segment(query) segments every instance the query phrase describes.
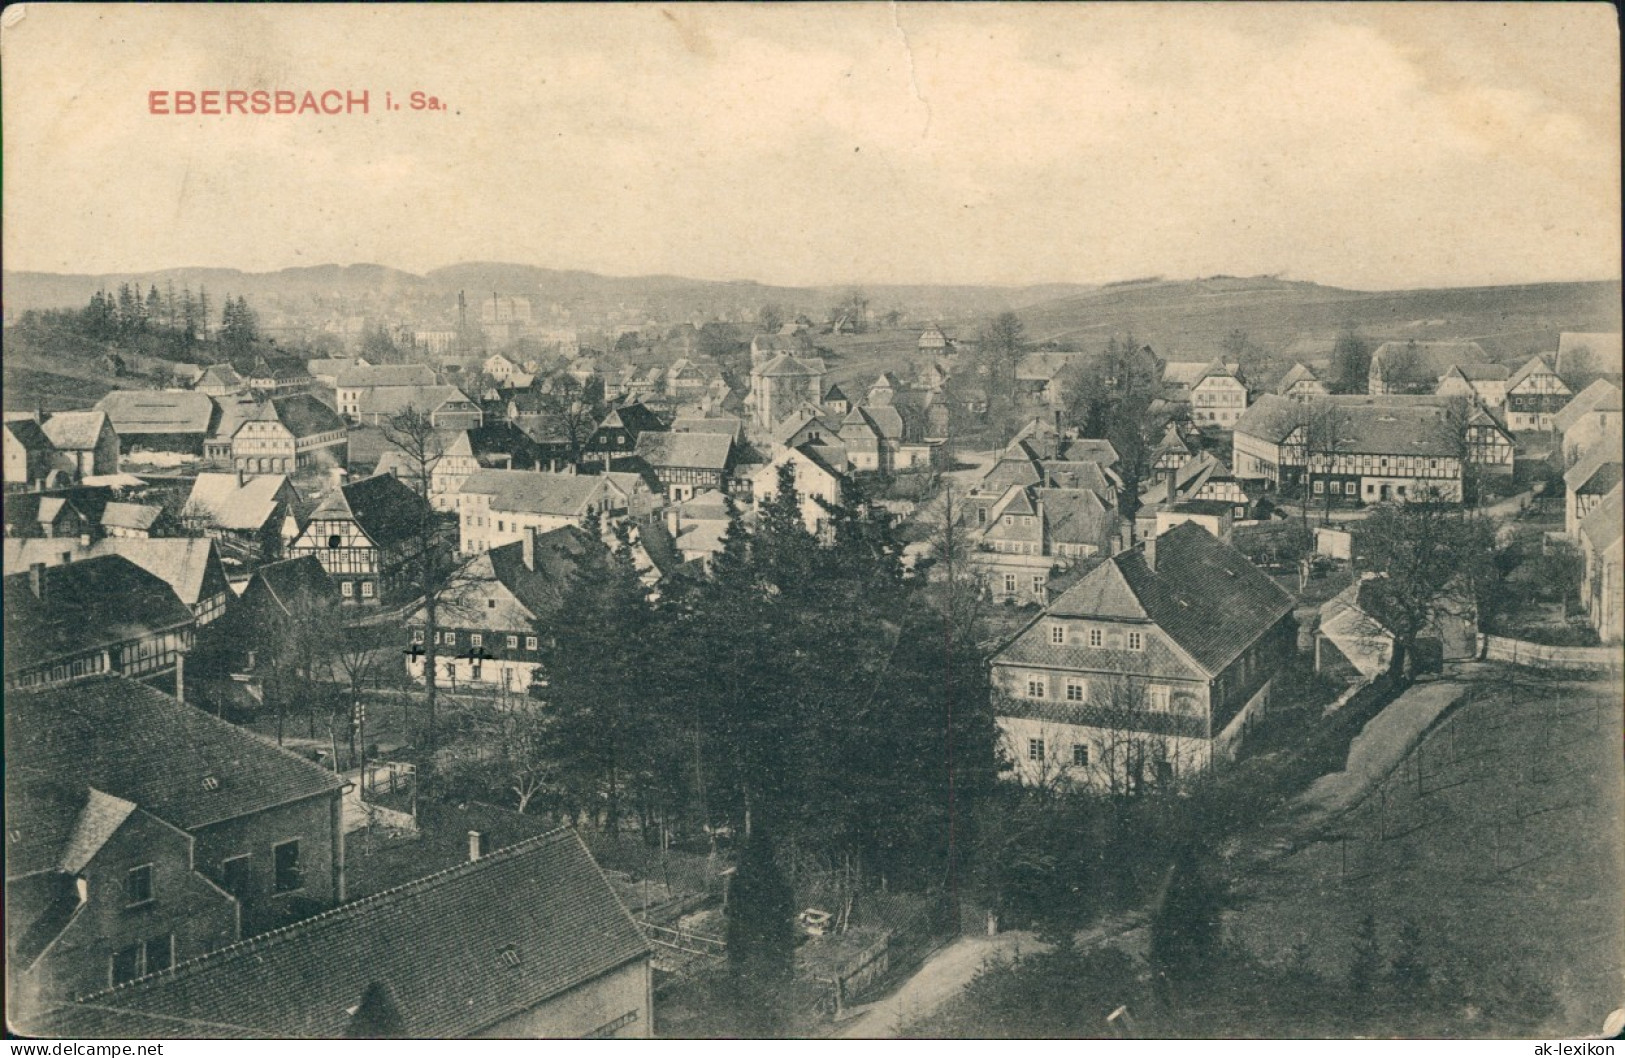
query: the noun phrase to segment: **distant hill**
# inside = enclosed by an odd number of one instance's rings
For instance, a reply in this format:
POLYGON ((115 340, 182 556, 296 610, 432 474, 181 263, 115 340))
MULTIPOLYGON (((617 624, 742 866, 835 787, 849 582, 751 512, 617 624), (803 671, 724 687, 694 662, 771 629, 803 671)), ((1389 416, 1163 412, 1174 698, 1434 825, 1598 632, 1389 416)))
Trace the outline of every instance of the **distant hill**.
POLYGON ((621 277, 500 262, 467 262, 418 275, 374 264, 322 265, 258 273, 229 269, 183 268, 141 273, 65 274, 8 271, 3 274, 4 307, 11 318, 27 310, 83 306, 95 291, 130 283, 142 287, 206 287, 214 294, 244 295, 252 303, 299 312, 335 307, 339 302, 360 302, 369 310, 410 315, 428 305, 443 313, 463 290, 472 304, 493 293, 595 311, 646 309, 667 319, 753 311, 771 301, 783 308, 818 315, 860 286, 877 312, 899 308, 916 320, 970 318, 1091 290, 1079 284, 1047 284, 1024 287, 900 285, 864 285, 788 288, 747 281, 714 281, 662 275, 621 277))
POLYGON ((1621 282, 1615 281, 1375 292, 1355 291, 1266 277, 1216 277, 1181 281, 1154 280, 1107 286, 1026 306, 1019 311, 1029 339, 1080 343, 1086 349, 1101 345, 1113 334, 1131 331, 1165 358, 1206 359, 1218 355, 1224 336, 1237 329, 1268 353, 1278 354, 1302 338, 1333 338, 1346 325, 1353 325, 1368 339, 1452 337, 1476 340, 1497 359, 1516 359, 1531 350, 1554 350, 1559 331, 1621 330, 1621 282))

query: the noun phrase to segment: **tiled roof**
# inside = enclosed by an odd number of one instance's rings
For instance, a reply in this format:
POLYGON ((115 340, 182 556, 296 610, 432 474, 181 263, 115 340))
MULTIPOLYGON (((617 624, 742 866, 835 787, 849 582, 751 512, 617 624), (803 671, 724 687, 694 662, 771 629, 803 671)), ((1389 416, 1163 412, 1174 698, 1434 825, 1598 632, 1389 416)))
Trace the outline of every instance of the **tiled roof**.
POLYGON ((740 418, 729 416, 681 416, 673 420, 670 430, 675 433, 710 433, 721 434, 733 437, 740 433, 742 425, 740 418))
POLYGON ((1299 382, 1310 382, 1319 381, 1318 377, 1309 367, 1297 361, 1275 386, 1275 393, 1283 395, 1287 393, 1299 382))
POLYGON ((18 419, 5 422, 4 427, 11 435, 29 451, 42 452, 49 452, 53 450, 53 445, 36 420, 30 419, 18 419))
POLYGON ((5 654, 8 669, 26 667, 189 624, 193 616, 167 583, 123 557, 110 555, 45 568, 43 600, 32 593, 29 572, 5 576, 3 593, 5 654))
POLYGON ((693 468, 721 470, 726 468, 732 449, 732 436, 718 434, 651 432, 640 435, 635 452, 653 468, 693 468))
POLYGON ((1059 455, 1069 461, 1089 461, 1108 467, 1118 462, 1119 456, 1111 442, 1103 439, 1078 438, 1061 442, 1059 455))
MULTIPOLYGON (((574 526, 567 526, 537 535, 534 552, 535 569, 526 568, 523 557, 523 542, 516 542, 491 549, 470 564, 470 573, 476 580, 483 574, 501 584, 526 610, 530 619, 546 618, 557 612, 562 605, 571 577, 581 558, 594 550, 594 541, 582 530, 574 526)), ((527 623, 504 625, 513 629, 529 628, 527 623)))
POLYGON ((102 410, 62 412, 52 414, 42 425, 43 431, 57 449, 65 451, 92 449, 96 447, 103 426, 107 421, 107 416, 102 410))
POLYGON ((666 425, 657 414, 642 402, 633 402, 611 410, 600 425, 600 428, 623 428, 633 433, 664 430, 666 425))
POLYGON ((602 476, 582 475, 535 471, 481 470, 469 476, 460 489, 465 494, 490 494, 492 509, 512 512, 561 516, 583 518, 589 505, 602 505, 604 484, 602 476))
POLYGON ((1105 550, 1116 532, 1116 519, 1092 490, 1077 488, 1040 488, 1034 490, 1037 499, 1044 504, 1045 529, 1052 542, 1066 544, 1087 544, 1105 550))
POLYGON ((109 556, 120 556, 168 584, 180 601, 189 607, 199 603, 211 569, 218 570, 219 580, 224 580, 214 540, 188 537, 150 539, 106 537, 84 547, 76 540, 53 538, 7 539, 4 543, 4 569, 7 576, 25 572, 32 563, 41 562, 52 565, 68 554, 74 562, 109 556))
POLYGON ((291 614, 299 599, 336 598, 337 593, 330 578, 316 555, 302 555, 298 557, 262 565, 257 568, 244 594, 245 601, 250 594, 266 593, 271 603, 285 614, 291 614))
POLYGON ((359 367, 365 366, 361 358, 351 357, 339 358, 315 358, 307 361, 307 370, 313 375, 332 375, 336 377, 342 372, 359 367))
POLYGON ((1594 410, 1619 410, 1620 398, 1620 389, 1606 379, 1596 379, 1574 396, 1553 418, 1554 429, 1559 433, 1565 433, 1582 417, 1594 410))
POLYGON ((345 429, 345 423, 338 413, 311 395, 301 393, 272 398, 267 404, 269 412, 288 429, 296 439, 345 429))
POLYGON ((1598 505, 1580 523, 1579 530, 1582 537, 1594 550, 1603 551, 1617 543, 1625 532, 1625 503, 1622 499, 1622 486, 1617 483, 1598 505))
POLYGON ((1625 445, 1619 436, 1615 435, 1600 442, 1585 452, 1578 461, 1565 472, 1564 481, 1568 491, 1575 492, 1585 489, 1589 492, 1597 492, 1601 482, 1593 481, 1605 467, 1622 463, 1625 459, 1625 445))
POLYGON ((1234 548, 1222 542, 1196 523, 1187 521, 1156 539, 1156 571, 1146 565, 1143 546, 1112 557, 1057 599, 1048 612, 1056 615, 1152 621, 1211 676, 1217 674, 1292 609, 1292 597, 1234 548))
POLYGON ((209 367, 205 370, 196 385, 196 389, 206 386, 211 388, 230 389, 241 388, 244 384, 242 379, 230 364, 216 364, 209 367))
MULTIPOLYGON (((433 369, 424 364, 400 364, 357 366, 352 363, 339 370, 336 376, 335 388, 416 387, 432 386, 437 382, 433 369)), ((336 366, 342 362, 331 362, 336 366)))
POLYGON ((217 405, 207 394, 191 391, 162 391, 114 390, 103 397, 96 407, 106 413, 115 430, 122 438, 151 434, 207 434, 218 417, 217 405))
POLYGON ((375 388, 363 393, 358 403, 359 414, 379 416, 392 416, 400 414, 410 408, 426 415, 434 413, 447 403, 472 403, 462 390, 449 385, 426 385, 422 386, 394 386, 375 388))
POLYGON ((1480 345, 1471 341, 1407 341, 1386 341, 1372 354, 1371 375, 1388 383, 1435 383, 1454 365, 1485 362, 1489 359, 1480 345))
POLYGON ((1165 364, 1163 374, 1164 383, 1192 388, 1211 375, 1219 375, 1230 377, 1231 373, 1222 361, 1216 359, 1208 361, 1170 361, 1165 364))
POLYGON ((753 373, 766 377, 823 375, 825 370, 822 358, 780 354, 753 373))
POLYGON ((329 490, 309 519, 352 519, 377 546, 384 547, 412 536, 419 531, 424 518, 432 516, 427 502, 409 486, 391 474, 380 474, 329 490))
POLYGON ((1235 426, 1235 432, 1281 444, 1313 409, 1330 405, 1345 409, 1344 435, 1340 440, 1340 452, 1349 454, 1451 456, 1456 452, 1445 421, 1451 399, 1434 395, 1364 395, 1318 396, 1302 403, 1272 394, 1263 395, 1241 415, 1235 426))
POLYGON ((1016 379, 1023 381, 1041 381, 1048 382, 1079 360, 1080 354, 1072 353, 1031 353, 1021 358, 1016 367, 1016 379))
POLYGON ((1537 374, 1555 374, 1552 363, 1543 355, 1536 355, 1525 362, 1510 376, 1507 382, 1507 389, 1509 393, 1524 381, 1537 374))
POLYGON ((476 1034, 649 954, 650 946, 575 832, 563 828, 184 963, 170 970, 88 997, 58 1011, 51 1034, 96 1035, 85 1030, 117 1013, 151 1017, 155 1028, 174 1018, 169 1036, 241 1035, 288 1038, 339 1039, 350 1029, 352 1014, 369 993, 386 996, 407 1038, 459 1038, 476 1034))
POLYGON ((145 531, 149 531, 163 514, 162 508, 157 506, 122 502, 109 502, 104 509, 101 524, 105 528, 118 528, 145 531))
POLYGON ((172 825, 189 831, 308 797, 335 792, 342 784, 340 777, 245 730, 133 680, 115 676, 95 678, 40 691, 8 693, 5 748, 8 776, 31 781, 82 782, 131 802, 172 825))
POLYGON ((83 785, 69 782, 23 781, 14 776, 5 786, 5 807, 7 836, 4 864, 5 879, 9 880, 61 868, 64 851, 86 805, 89 789, 83 785))
POLYGON ((259 475, 240 480, 235 473, 199 473, 182 511, 209 519, 210 524, 221 529, 237 531, 261 530, 276 512, 278 495, 287 483, 286 475, 259 475))

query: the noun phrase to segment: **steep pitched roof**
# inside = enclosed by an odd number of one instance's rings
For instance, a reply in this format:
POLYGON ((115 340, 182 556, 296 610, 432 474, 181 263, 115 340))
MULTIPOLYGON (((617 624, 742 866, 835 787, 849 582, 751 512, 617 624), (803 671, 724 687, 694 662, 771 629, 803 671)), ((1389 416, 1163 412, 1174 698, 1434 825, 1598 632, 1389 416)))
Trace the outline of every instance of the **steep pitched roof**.
POLYGON ((561 607, 572 576, 583 557, 604 549, 584 531, 574 526, 565 526, 536 536, 534 552, 535 569, 525 567, 522 541, 494 548, 480 556, 488 560, 491 576, 511 593, 529 612, 531 618, 544 618, 556 613, 561 607))
POLYGON ((420 495, 393 475, 380 474, 329 490, 309 517, 311 521, 323 519, 352 520, 380 547, 406 539, 418 530, 429 509, 420 495))
POLYGON ((1625 532, 1625 501, 1622 497, 1622 486, 1617 484, 1604 498, 1581 522, 1579 528, 1580 535, 1595 551, 1604 551, 1619 541, 1625 532))
POLYGON ((1067 461, 1086 461, 1093 462, 1108 468, 1119 461, 1119 455, 1110 441, 1103 439, 1078 438, 1061 441, 1059 455, 1067 461))
POLYGON ((54 447, 37 421, 30 418, 5 421, 4 427, 25 449, 35 452, 51 452, 54 447))
POLYGON ((167 583, 122 556, 108 555, 45 568, 43 572, 44 598, 33 595, 28 572, 5 576, 3 593, 5 654, 8 668, 22 668, 185 625, 192 621, 192 614, 167 583))
POLYGON ((1509 378, 1507 384, 1507 389, 1509 393, 1524 381, 1537 374, 1556 374, 1553 365, 1545 355, 1541 354, 1532 357, 1518 368, 1509 378))
POLYGON ((1553 418, 1554 429, 1559 433, 1565 433, 1580 419, 1594 410, 1620 410, 1620 388, 1607 380, 1599 378, 1593 381, 1572 398, 1553 418))
POLYGON ((175 826, 191 830, 316 795, 332 793, 342 785, 340 777, 245 730, 133 680, 115 676, 95 678, 45 690, 8 693, 5 750, 8 775, 35 781, 80 781, 135 804, 175 826))
POLYGON ((1211 676, 1220 672, 1293 608, 1292 597, 1236 550, 1193 522, 1186 522, 1157 537, 1155 572, 1146 564, 1143 546, 1112 557, 1058 598, 1048 611, 1054 615, 1152 621, 1211 676))
POLYGON ((1092 490, 1078 488, 1040 488, 1033 490, 1036 499, 1043 504, 1046 531, 1053 543, 1068 544, 1087 544, 1104 549, 1116 531, 1116 519, 1092 490))
POLYGON ((1215 359, 1207 361, 1170 361, 1165 363, 1163 373, 1163 383, 1193 388, 1205 378, 1216 375, 1226 377, 1233 377, 1233 372, 1220 360, 1215 359))
POLYGON ((345 429, 345 423, 338 413, 309 394, 300 393, 275 397, 266 402, 266 410, 285 426, 296 439, 345 429))
POLYGON ((214 527, 234 531, 254 531, 263 528, 276 512, 278 495, 287 483, 286 475, 259 475, 240 480, 235 473, 200 473, 194 483, 183 510, 190 514, 206 518, 214 527))
POLYGON ((732 437, 738 435, 743 425, 739 418, 731 416, 681 416, 673 420, 670 428, 673 433, 714 433, 732 437))
POLYGON ((1038 352, 1025 355, 1018 362, 1016 368, 1016 379, 1022 381, 1050 381, 1071 365, 1077 362, 1081 354, 1071 353, 1050 353, 1038 352))
POLYGON ((567 474, 537 471, 481 470, 469 476, 462 486, 461 492, 491 495, 491 507, 499 510, 577 518, 584 517, 588 505, 602 505, 605 482, 602 476, 567 474))
POLYGON ((753 373, 766 377, 807 376, 824 374, 825 370, 821 357, 795 356, 781 353, 753 373))
POLYGON ((58 538, 9 538, 4 541, 4 571, 7 576, 23 573, 34 563, 56 564, 67 554, 71 563, 108 556, 122 557, 169 585, 181 602, 190 607, 199 603, 212 568, 224 579, 214 541, 204 538, 183 537, 154 539, 107 537, 92 542, 87 548, 77 541, 58 538))
POLYGON ((94 449, 100 437, 102 428, 108 421, 105 411, 60 412, 52 414, 42 425, 43 431, 56 449, 66 451, 81 451, 94 449))
MULTIPOLYGON (((424 364, 356 365, 352 363, 341 368, 336 375, 335 388, 366 388, 403 386, 410 387, 432 386, 437 382, 433 369, 424 364)), ((342 362, 334 362, 335 367, 342 362)))
POLYGON ((624 428, 631 432, 658 431, 665 429, 665 424, 655 412, 642 402, 632 402, 611 410, 600 424, 600 428, 624 428))
POLYGON ((336 588, 315 554, 296 557, 262 565, 256 569, 244 594, 245 600, 252 594, 264 592, 271 604, 285 614, 291 615, 298 599, 316 600, 337 597, 336 588))
POLYGON ((165 391, 113 390, 103 397, 96 407, 106 413, 115 430, 122 438, 152 434, 207 434, 218 418, 218 407, 207 394, 191 391, 165 391))
POLYGON ((461 389, 447 385, 377 387, 364 392, 358 402, 359 415, 390 416, 401 414, 410 408, 424 414, 432 414, 448 403, 473 403, 461 389))
POLYGON ((1564 473, 1565 488, 1572 493, 1584 489, 1590 492, 1598 491, 1603 481, 1592 481, 1607 467, 1625 462, 1625 445, 1619 436, 1615 435, 1602 441, 1583 453, 1580 459, 1564 473))
POLYGON ((863 410, 879 436, 886 440, 900 440, 904 437, 905 425, 902 413, 895 405, 864 405, 863 410))
POLYGON ((195 385, 198 390, 204 387, 224 389, 235 389, 244 386, 244 381, 230 364, 216 364, 208 367, 195 385))
POLYGON ((1435 341, 1385 341, 1372 355, 1370 375, 1390 384, 1437 382, 1452 365, 1487 362, 1488 358, 1481 346, 1472 341, 1443 340, 1435 341))
POLYGON ((101 524, 105 528, 119 528, 140 531, 149 531, 162 515, 163 511, 161 507, 151 505, 121 502, 109 502, 104 509, 101 524))
POLYGON ((1301 382, 1319 382, 1318 376, 1308 367, 1301 362, 1296 362, 1277 384, 1274 391, 1277 395, 1285 395, 1296 385, 1301 382))
POLYGON ((573 829, 560 829, 182 964, 171 970, 90 996, 59 1010, 53 1028, 94 1036, 98 1023, 130 1024, 132 1016, 174 1026, 166 1035, 231 1035, 334 1039, 344 1037, 368 993, 385 995, 407 1038, 455 1038, 473 1035, 651 953, 646 940, 573 829))
POLYGON ((851 404, 850 400, 838 384, 832 383, 827 390, 822 399, 825 404, 840 402, 851 404))
POLYGON ((732 438, 728 434, 651 432, 640 435, 634 451, 652 467, 693 468, 721 470, 726 468, 732 449, 732 438))

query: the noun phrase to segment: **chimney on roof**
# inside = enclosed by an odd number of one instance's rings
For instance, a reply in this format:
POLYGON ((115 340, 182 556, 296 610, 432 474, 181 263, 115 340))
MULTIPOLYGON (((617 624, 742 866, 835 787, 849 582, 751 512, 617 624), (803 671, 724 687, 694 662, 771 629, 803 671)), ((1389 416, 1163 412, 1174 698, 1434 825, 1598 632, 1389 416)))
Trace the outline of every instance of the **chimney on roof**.
POLYGON ((480 831, 470 829, 468 833, 468 856, 469 862, 475 862, 481 859, 487 852, 487 837, 480 831))
POLYGON ((1143 545, 1143 552, 1144 560, 1148 568, 1152 573, 1156 573, 1156 540, 1155 529, 1152 534, 1147 536, 1143 545))
POLYGON ((536 566, 536 544, 538 532, 535 526, 528 526, 523 529, 522 542, 522 559, 526 570, 534 572, 536 566))
POLYGON ((606 473, 611 470, 611 454, 607 449, 603 453, 603 468, 606 473))
POLYGON ((1171 505, 1176 502, 1177 494, 1177 470, 1171 467, 1167 473, 1167 481, 1166 500, 1167 504, 1171 505))
POLYGON ((29 582, 30 590, 37 599, 43 600, 46 594, 45 577, 46 564, 41 562, 30 563, 29 570, 29 582))
POLYGON ((681 517, 679 505, 673 504, 665 509, 665 525, 668 532, 674 541, 680 536, 681 526, 681 517))

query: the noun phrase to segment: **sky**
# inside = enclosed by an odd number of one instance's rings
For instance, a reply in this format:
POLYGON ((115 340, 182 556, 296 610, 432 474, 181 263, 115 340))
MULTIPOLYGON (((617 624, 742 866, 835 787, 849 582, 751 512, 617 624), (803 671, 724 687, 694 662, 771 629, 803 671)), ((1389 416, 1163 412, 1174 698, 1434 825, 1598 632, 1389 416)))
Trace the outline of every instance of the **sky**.
POLYGON ((785 284, 1098 282, 1139 277, 1272 274, 1367 290, 1621 277, 1619 74, 1617 17, 1609 4, 872 4, 759 5, 21 5, 7 8, 0 33, 5 268, 105 274, 193 266, 264 271, 298 265, 377 263, 417 272, 465 261, 502 261, 619 275, 664 274, 785 284), (367 115, 152 115, 149 92, 206 89, 368 92, 367 115), (433 94, 449 109, 412 111, 409 92, 433 94))

